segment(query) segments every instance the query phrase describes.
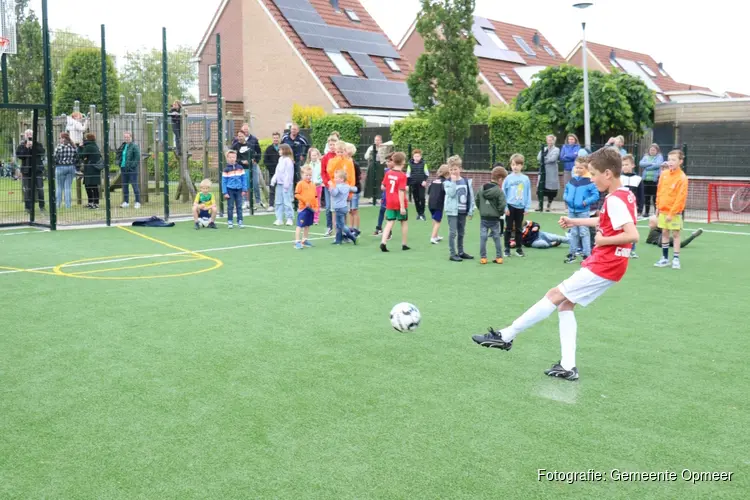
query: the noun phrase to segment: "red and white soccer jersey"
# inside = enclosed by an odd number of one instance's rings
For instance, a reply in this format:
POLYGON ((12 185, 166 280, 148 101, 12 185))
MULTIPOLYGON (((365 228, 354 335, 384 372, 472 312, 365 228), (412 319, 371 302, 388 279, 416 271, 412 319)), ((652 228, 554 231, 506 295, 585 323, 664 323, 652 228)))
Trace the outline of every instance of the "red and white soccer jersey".
MULTIPOLYGON (((600 211, 599 229, 605 237, 611 237, 622 233, 624 225, 628 223, 636 224, 636 198, 628 188, 621 187, 607 196, 600 211)), ((582 262, 582 267, 586 268, 599 277, 616 282, 622 279, 628 267, 632 244, 627 244, 622 246, 611 245, 605 246, 595 246, 589 258, 582 262)))
MULTIPOLYGON (((399 191, 406 191, 407 183, 407 178, 403 171, 398 171, 391 169, 384 177, 382 183, 386 193, 386 209, 391 210, 400 210, 399 191)), ((406 209, 407 205, 408 197, 404 193, 404 206, 406 209)))

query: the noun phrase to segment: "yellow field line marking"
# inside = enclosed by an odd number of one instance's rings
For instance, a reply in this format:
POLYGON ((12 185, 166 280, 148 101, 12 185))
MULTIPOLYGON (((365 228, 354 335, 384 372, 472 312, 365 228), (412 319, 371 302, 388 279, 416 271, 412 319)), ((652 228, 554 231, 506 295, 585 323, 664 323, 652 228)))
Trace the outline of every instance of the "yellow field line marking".
POLYGON ((0 269, 6 270, 6 272, 24 272, 40 274, 51 275, 55 275, 55 273, 42 270, 34 269, 27 269, 19 268, 4 266, 0 266, 0 269))
POLYGON ((175 260, 145 264, 107 268, 94 270, 71 273, 65 273, 71 276, 79 276, 88 274, 99 273, 114 271, 118 271, 141 268, 188 262, 194 262, 202 259, 192 257, 187 259, 175 260))
POLYGON ((164 246, 183 252, 194 255, 200 258, 204 259, 213 260, 217 260, 197 252, 188 249, 182 248, 152 237, 146 235, 123 226, 119 226, 117 228, 140 237, 164 246))

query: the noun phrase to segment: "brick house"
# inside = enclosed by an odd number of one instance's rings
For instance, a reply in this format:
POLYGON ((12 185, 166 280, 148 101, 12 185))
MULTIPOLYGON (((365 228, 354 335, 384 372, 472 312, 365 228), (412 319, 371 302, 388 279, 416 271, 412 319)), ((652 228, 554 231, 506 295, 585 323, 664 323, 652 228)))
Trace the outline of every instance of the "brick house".
POLYGON ((413 107, 405 81, 412 68, 358 0, 222 0, 193 57, 199 66, 199 99, 216 102, 216 34, 221 34, 222 95, 226 101, 240 102, 252 117, 252 132, 259 137, 267 137, 290 122, 293 104, 322 107, 328 113, 351 113, 363 116, 371 125, 387 125, 411 112, 413 107))
MULTIPOLYGON (((489 97, 491 104, 508 103, 524 89, 531 85, 534 75, 546 67, 560 65, 566 60, 557 52, 549 41, 537 30, 475 16, 472 34, 477 42, 474 52, 478 59, 481 83, 480 88, 489 97)), ((420 54, 424 53, 424 42, 421 36, 416 30, 416 19, 405 34, 397 47, 409 60, 416 62, 420 54)))
MULTIPOLYGON (((658 63, 649 55, 587 41, 587 64, 589 69, 609 74, 613 69, 626 72, 643 80, 649 88, 655 91, 658 102, 681 102, 710 99, 720 99, 724 97, 704 87, 676 82, 667 72, 662 63, 658 63)), ((578 67, 582 67, 582 42, 579 42, 566 58, 567 62, 578 67)))

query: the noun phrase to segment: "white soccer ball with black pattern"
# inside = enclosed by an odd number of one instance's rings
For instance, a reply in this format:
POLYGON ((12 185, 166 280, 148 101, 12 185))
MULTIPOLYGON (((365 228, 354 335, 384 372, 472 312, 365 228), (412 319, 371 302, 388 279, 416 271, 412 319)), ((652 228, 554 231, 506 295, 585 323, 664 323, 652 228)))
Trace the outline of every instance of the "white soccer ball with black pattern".
POLYGON ((208 226, 210 223, 210 219, 205 217, 199 219, 200 225, 203 227, 208 227, 208 226))
POLYGON ((410 332, 416 330, 421 321, 421 313, 415 305, 406 302, 402 302, 393 307, 390 313, 390 321, 394 329, 400 332, 410 332))

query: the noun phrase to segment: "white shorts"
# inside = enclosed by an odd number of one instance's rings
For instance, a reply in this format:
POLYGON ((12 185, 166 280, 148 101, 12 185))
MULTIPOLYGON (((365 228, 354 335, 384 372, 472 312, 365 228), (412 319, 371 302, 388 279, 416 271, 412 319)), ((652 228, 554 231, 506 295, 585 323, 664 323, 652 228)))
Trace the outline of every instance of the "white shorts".
POLYGON ((561 283, 558 287, 567 300, 575 304, 579 304, 584 307, 588 305, 601 295, 617 282, 600 277, 596 275, 586 268, 581 268, 570 277, 561 283))

